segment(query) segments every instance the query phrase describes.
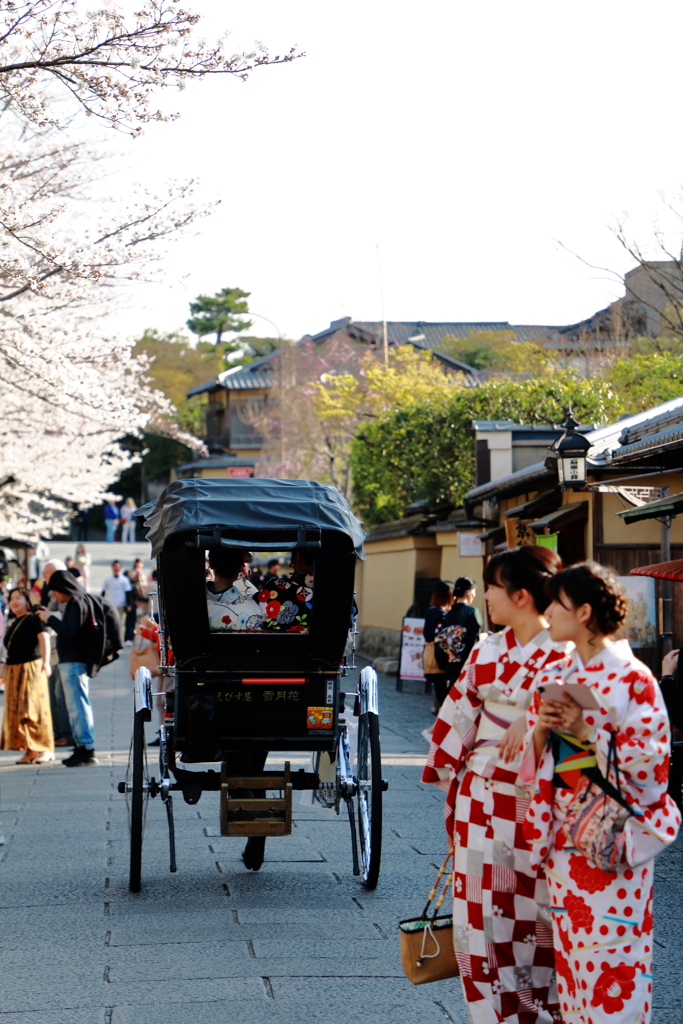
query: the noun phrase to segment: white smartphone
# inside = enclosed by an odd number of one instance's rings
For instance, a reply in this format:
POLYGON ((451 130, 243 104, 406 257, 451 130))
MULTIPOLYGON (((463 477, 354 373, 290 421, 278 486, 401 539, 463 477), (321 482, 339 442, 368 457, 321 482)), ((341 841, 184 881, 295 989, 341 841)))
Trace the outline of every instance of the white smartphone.
POLYGON ((550 700, 563 701, 565 694, 569 695, 583 710, 593 709, 598 709, 600 705, 598 703, 592 692, 591 688, 586 685, 578 683, 561 684, 559 683, 552 683, 546 686, 539 686, 538 691, 541 696, 550 700))

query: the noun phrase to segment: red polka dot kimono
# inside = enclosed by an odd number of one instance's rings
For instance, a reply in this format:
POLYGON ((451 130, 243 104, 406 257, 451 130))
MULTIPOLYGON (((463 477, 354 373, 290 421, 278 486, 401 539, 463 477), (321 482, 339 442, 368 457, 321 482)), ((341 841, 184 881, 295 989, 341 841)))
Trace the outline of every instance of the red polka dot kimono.
MULTIPOLYGON (((610 733, 615 730, 622 794, 637 813, 625 823, 626 855, 615 872, 607 873, 593 866, 565 838, 561 827, 574 790, 553 786, 554 766, 550 743, 535 768, 530 732, 521 772, 535 790, 524 828, 532 849, 532 866, 545 866, 552 907, 554 940, 562 1018, 567 1024, 648 1024, 652 1017, 652 909, 654 857, 676 838, 681 817, 667 790, 670 743, 669 721, 659 687, 649 670, 634 657, 626 640, 611 645, 584 667, 575 651, 556 671, 540 673, 537 685, 561 681, 589 685, 600 706, 597 711, 583 711, 586 722, 597 729, 596 753, 599 769, 605 775, 610 733)), ((527 720, 531 728, 535 724, 539 698, 536 693, 527 720)))
POLYGON ((469 1013, 472 1024, 546 1024, 559 1020, 548 894, 542 869, 531 868, 529 849, 521 829, 529 803, 528 793, 518 785, 519 762, 499 762, 497 744, 510 723, 523 715, 530 703, 534 680, 539 670, 564 656, 567 646, 554 645, 544 630, 522 650, 510 628, 476 643, 457 682, 452 687, 438 714, 423 780, 447 790, 446 814, 447 830, 455 845, 453 906, 454 944, 469 1013))

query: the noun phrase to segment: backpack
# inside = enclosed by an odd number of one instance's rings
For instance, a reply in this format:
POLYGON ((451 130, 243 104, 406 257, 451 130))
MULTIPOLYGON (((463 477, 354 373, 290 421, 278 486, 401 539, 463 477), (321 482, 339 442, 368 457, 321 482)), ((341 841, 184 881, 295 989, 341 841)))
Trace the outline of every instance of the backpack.
POLYGON ((107 598, 89 594, 87 598, 89 609, 89 627, 87 631, 87 672, 90 677, 95 677, 103 666, 112 662, 119 657, 119 653, 123 646, 123 637, 121 623, 117 610, 107 598))

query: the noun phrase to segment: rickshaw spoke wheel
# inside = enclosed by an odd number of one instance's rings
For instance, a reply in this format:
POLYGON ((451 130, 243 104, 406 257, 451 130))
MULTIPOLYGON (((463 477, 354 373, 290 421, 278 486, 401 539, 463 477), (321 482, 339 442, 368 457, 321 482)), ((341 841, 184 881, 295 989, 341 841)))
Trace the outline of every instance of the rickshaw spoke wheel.
POLYGON ((141 887, 141 870, 142 844, 150 787, 147 759, 144 727, 145 723, 145 711, 140 711, 133 715, 133 731, 129 762, 129 768, 126 781, 126 792, 129 811, 130 853, 129 888, 131 892, 139 892, 141 887))
POLYGON ((365 886, 370 889, 374 889, 378 882, 381 854, 382 826, 382 779, 378 716, 372 712, 367 712, 359 717, 357 771, 358 830, 361 860, 361 872, 365 886))

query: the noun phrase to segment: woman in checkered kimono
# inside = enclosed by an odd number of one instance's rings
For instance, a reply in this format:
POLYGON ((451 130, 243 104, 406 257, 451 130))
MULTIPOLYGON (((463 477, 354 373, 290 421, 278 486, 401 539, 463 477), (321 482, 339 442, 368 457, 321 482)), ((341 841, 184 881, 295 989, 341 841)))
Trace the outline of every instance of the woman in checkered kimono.
POLYGON ((494 556, 485 569, 486 599, 491 621, 506 628, 476 643, 462 672, 442 706, 435 725, 423 780, 447 790, 446 823, 455 848, 453 909, 454 945, 471 1024, 546 1024, 560 1020, 547 887, 542 869, 531 868, 529 847, 521 831, 530 800, 518 780, 520 746, 525 733, 525 713, 531 701, 533 683, 539 671, 565 655, 568 645, 552 643, 543 614, 546 604, 544 585, 561 567, 559 556, 540 546, 526 546, 494 556))

